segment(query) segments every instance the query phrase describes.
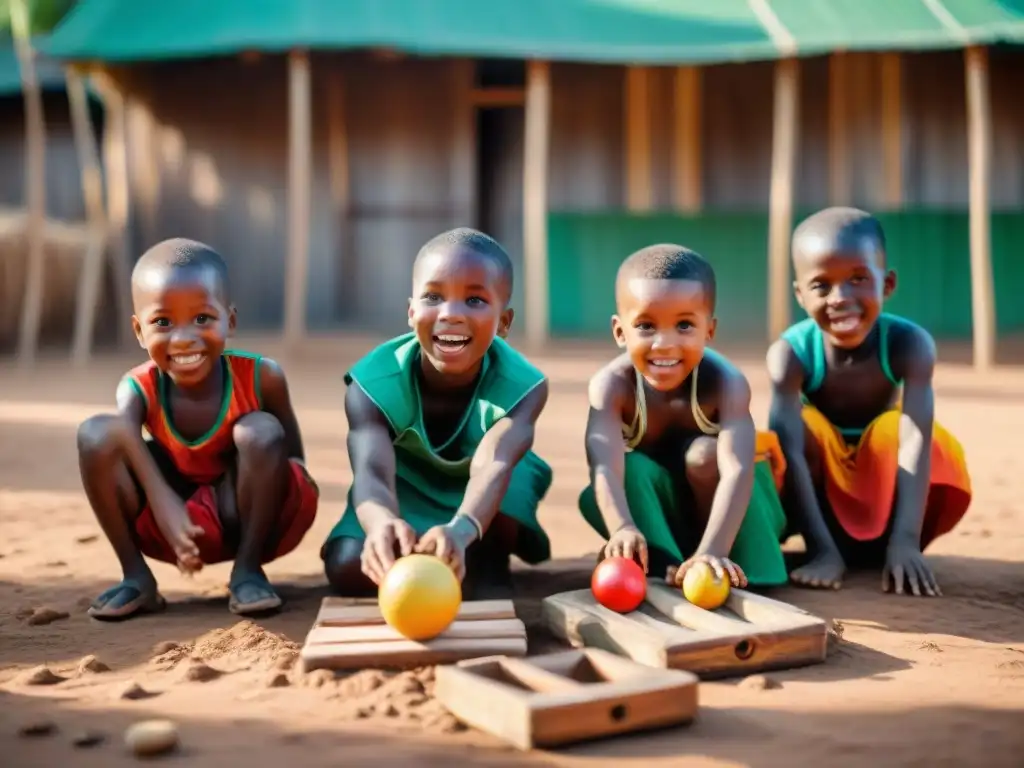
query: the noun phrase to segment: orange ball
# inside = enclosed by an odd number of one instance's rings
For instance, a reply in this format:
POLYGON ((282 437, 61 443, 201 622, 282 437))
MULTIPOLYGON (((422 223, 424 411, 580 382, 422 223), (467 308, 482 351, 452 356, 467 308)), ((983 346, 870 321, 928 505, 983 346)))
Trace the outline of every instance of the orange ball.
POLYGON ((389 570, 379 588, 378 603, 385 622, 403 636, 413 640, 426 640, 441 634, 457 617, 462 601, 461 583, 449 566, 435 556, 422 554, 413 554, 400 558, 389 570))

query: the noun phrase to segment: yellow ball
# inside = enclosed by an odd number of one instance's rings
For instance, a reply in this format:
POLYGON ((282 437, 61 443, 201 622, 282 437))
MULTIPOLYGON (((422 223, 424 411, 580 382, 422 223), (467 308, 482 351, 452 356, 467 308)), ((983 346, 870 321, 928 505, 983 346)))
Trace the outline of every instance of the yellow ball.
POLYGON ((399 558, 386 575, 379 588, 378 603, 385 622, 406 638, 425 641, 442 633, 458 615, 462 599, 461 584, 449 566, 433 555, 414 554, 399 558))
POLYGON ((684 577, 682 588, 684 597, 693 604, 706 610, 713 610, 723 605, 726 601, 730 592, 730 583, 728 579, 719 580, 710 565, 702 562, 696 564, 688 570, 684 577))

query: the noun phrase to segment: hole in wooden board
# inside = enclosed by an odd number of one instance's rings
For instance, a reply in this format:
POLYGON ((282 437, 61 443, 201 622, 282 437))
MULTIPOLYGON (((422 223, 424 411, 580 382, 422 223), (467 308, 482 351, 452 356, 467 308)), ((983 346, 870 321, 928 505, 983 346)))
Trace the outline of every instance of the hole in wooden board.
POLYGON ((755 651, 756 647, 754 640, 750 639, 744 639, 737 643, 734 648, 734 652, 737 658, 741 660, 746 660, 752 657, 755 651))
POLYGON ((624 704, 619 704, 612 707, 610 711, 610 718, 615 722, 620 722, 626 718, 628 714, 628 707, 624 704))

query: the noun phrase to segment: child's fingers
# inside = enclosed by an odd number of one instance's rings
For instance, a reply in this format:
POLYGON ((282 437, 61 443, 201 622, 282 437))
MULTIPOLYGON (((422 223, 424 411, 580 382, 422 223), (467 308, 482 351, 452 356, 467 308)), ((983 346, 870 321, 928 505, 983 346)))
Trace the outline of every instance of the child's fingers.
POLYGON ((718 558, 712 557, 707 557, 705 560, 711 567, 719 581, 721 581, 727 578, 726 571, 722 563, 718 558))
POLYGON ((407 556, 413 552, 417 543, 415 531, 409 526, 405 525, 398 526, 397 538, 402 555, 407 556))
POLYGON ((739 587, 742 585, 742 571, 735 564, 725 558, 722 562, 724 568, 728 575, 729 580, 732 586, 739 587))
POLYGON ((640 542, 638 546, 638 553, 644 573, 647 574, 649 570, 649 554, 646 542, 640 542))

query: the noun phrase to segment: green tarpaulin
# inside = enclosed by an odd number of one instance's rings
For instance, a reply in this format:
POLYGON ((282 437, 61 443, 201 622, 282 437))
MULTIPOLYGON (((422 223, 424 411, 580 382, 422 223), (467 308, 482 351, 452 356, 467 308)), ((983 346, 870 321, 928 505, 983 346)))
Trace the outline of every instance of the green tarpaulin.
POLYGON ((771 59, 783 55, 815 55, 837 50, 909 50, 1024 41, 1024 0, 81 0, 54 32, 46 50, 57 58, 126 61, 227 55, 246 50, 281 51, 293 48, 328 49, 385 48, 425 55, 456 55, 658 65, 771 59))

